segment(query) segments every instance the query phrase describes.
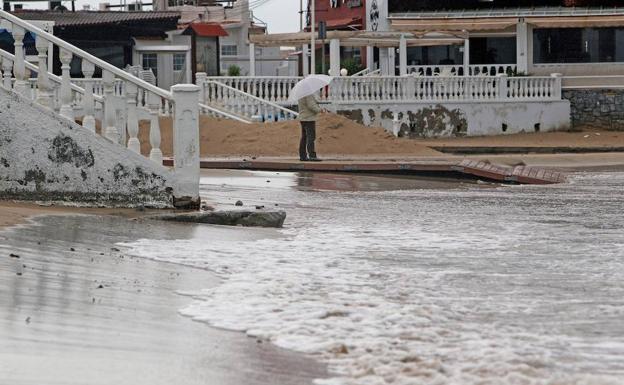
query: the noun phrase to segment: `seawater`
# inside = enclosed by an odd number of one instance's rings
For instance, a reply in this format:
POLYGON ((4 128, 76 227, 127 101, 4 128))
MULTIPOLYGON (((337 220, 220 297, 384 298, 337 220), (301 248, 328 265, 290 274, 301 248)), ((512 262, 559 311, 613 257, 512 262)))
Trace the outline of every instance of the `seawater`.
POLYGON ((428 185, 409 179, 263 173, 233 177, 204 177, 201 191, 206 198, 226 207, 237 199, 274 208, 276 204, 288 211, 287 227, 260 240, 225 241, 145 239, 129 244, 134 255, 208 268, 224 279, 221 286, 193 293, 193 303, 180 313, 219 328, 238 330, 291 350, 307 353, 328 363, 332 378, 316 380, 318 384, 542 384, 565 385, 624 384, 624 173, 575 174, 567 184, 552 186, 480 186, 472 184, 428 185))

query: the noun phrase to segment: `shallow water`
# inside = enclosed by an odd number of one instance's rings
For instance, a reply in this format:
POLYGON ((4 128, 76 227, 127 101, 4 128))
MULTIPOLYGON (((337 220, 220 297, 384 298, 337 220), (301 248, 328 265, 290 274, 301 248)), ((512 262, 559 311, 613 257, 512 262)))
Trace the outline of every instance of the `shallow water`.
POLYGON ((416 179, 322 174, 235 173, 202 178, 202 195, 221 206, 231 206, 236 200, 286 209, 289 215, 281 237, 235 242, 224 240, 207 242, 197 239, 174 241, 143 240, 131 244, 134 255, 210 268, 226 280, 220 286, 195 293, 195 303, 180 312, 218 327, 243 331, 286 348, 308 353, 328 363, 334 379, 317 381, 323 384, 616 384, 624 383, 624 173, 576 174, 568 184, 555 186, 488 186, 458 183, 424 184, 416 179))

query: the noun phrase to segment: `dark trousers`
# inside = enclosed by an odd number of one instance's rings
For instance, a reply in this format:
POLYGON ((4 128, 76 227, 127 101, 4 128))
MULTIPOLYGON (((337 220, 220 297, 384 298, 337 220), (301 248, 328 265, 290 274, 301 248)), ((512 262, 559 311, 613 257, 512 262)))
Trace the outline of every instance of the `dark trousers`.
POLYGON ((315 145, 316 130, 315 129, 315 121, 301 121, 302 132, 301 137, 299 151, 300 159, 307 159, 316 158, 315 145))

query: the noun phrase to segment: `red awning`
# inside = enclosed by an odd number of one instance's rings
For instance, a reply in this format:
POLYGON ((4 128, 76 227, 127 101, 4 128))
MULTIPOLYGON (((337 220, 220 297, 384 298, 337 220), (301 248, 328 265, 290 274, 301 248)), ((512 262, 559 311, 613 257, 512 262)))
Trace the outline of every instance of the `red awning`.
POLYGON ((221 25, 217 24, 201 23, 191 23, 186 32, 188 32, 191 28, 197 36, 208 37, 217 37, 228 36, 228 34, 221 25))

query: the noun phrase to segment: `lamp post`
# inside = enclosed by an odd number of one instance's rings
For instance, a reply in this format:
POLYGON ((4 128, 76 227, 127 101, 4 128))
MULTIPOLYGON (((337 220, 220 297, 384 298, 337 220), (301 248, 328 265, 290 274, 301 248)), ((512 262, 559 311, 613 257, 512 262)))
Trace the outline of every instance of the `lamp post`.
POLYGON ((315 48, 316 44, 316 40, 315 33, 316 35, 315 20, 315 0, 309 0, 311 4, 310 8, 311 16, 311 45, 310 49, 311 53, 310 74, 316 74, 316 60, 315 62, 316 55, 315 48))

